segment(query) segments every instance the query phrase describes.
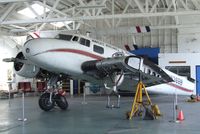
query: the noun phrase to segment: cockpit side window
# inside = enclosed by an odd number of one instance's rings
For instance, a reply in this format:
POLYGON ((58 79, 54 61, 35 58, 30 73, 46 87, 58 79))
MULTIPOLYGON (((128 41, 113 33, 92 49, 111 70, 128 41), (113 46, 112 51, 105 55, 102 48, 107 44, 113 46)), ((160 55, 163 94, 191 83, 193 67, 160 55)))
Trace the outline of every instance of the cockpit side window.
POLYGON ((90 40, 87 40, 86 38, 86 46, 88 46, 89 48, 90 44, 90 40))
POLYGON ((72 38, 72 41, 78 41, 79 37, 75 36, 72 38))
POLYGON ((84 39, 85 38, 80 38, 80 39, 79 43, 85 46, 90 47, 90 40, 84 39))
POLYGON ((72 35, 59 34, 56 38, 63 40, 65 40, 70 41, 72 39, 72 35))

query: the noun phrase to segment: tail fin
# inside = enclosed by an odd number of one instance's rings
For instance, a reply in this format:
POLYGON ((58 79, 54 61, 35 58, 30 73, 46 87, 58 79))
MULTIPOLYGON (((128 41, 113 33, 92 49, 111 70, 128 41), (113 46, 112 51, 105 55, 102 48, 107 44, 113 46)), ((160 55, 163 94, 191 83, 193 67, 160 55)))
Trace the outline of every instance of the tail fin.
POLYGON ((39 32, 32 32, 34 33, 29 33, 29 34, 26 39, 28 40, 33 39, 40 38, 39 32))

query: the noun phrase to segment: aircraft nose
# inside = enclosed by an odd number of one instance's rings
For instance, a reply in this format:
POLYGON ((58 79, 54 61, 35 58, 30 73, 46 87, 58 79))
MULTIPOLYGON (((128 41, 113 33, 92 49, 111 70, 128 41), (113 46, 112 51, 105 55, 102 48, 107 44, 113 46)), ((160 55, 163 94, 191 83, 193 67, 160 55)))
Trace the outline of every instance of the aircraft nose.
POLYGON ((30 53, 30 44, 31 40, 29 40, 25 42, 23 47, 22 50, 22 51, 26 58, 30 53))
POLYGON ((48 47, 53 45, 51 44, 55 44, 55 42, 51 42, 51 40, 49 39, 44 38, 40 38, 38 39, 33 39, 29 40, 26 42, 25 43, 23 48, 22 51, 25 57, 28 58, 34 57, 44 53, 50 48, 48 47))
POLYGON ((37 43, 35 43, 35 39, 30 39, 32 40, 28 40, 27 43, 26 41, 22 50, 22 51, 25 57, 29 57, 34 55, 37 47, 37 43))
POLYGON ((30 49, 27 41, 24 46, 25 47, 25 51, 26 53, 30 53, 30 49))

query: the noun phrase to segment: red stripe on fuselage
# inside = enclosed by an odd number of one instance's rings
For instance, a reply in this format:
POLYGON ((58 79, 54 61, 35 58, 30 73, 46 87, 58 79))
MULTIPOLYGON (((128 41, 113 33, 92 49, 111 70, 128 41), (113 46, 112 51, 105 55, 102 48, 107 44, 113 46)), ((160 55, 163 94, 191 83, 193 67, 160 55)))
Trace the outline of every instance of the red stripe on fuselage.
POLYGON ((104 59, 104 57, 93 54, 85 51, 74 49, 52 49, 54 50, 49 50, 46 52, 65 52, 74 53, 82 55, 93 58, 99 60, 104 59))
POLYGON ((170 82, 171 83, 166 83, 169 85, 173 87, 181 90, 187 92, 193 92, 193 90, 190 90, 186 88, 180 86, 170 82))

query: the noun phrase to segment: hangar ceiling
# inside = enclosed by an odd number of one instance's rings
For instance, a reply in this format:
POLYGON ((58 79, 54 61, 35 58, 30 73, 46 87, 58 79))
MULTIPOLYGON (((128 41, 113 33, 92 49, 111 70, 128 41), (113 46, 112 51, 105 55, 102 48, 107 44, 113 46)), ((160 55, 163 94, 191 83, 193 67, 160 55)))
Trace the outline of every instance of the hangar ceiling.
POLYGON ((53 30, 75 30, 80 29, 85 26, 89 27, 96 30, 103 28, 96 24, 100 22, 103 27, 107 29, 112 28, 116 28, 129 26, 146 25, 151 26, 152 29, 171 29, 193 27, 199 26, 200 22, 196 21, 192 21, 189 23, 183 23, 180 21, 180 17, 185 16, 200 15, 200 0, 0 0, 0 24, 1 30, 12 34, 32 31, 53 30), (24 9, 28 9, 35 17, 26 16, 21 14, 20 11, 24 9), (34 4, 38 6, 42 7, 42 14, 37 12, 39 10, 33 7, 34 4), (145 20, 143 24, 139 23, 139 19, 145 20), (133 21, 127 25, 127 20, 133 21), (59 26, 54 24, 59 21, 59 26), (170 18, 170 21, 164 21, 170 18))

